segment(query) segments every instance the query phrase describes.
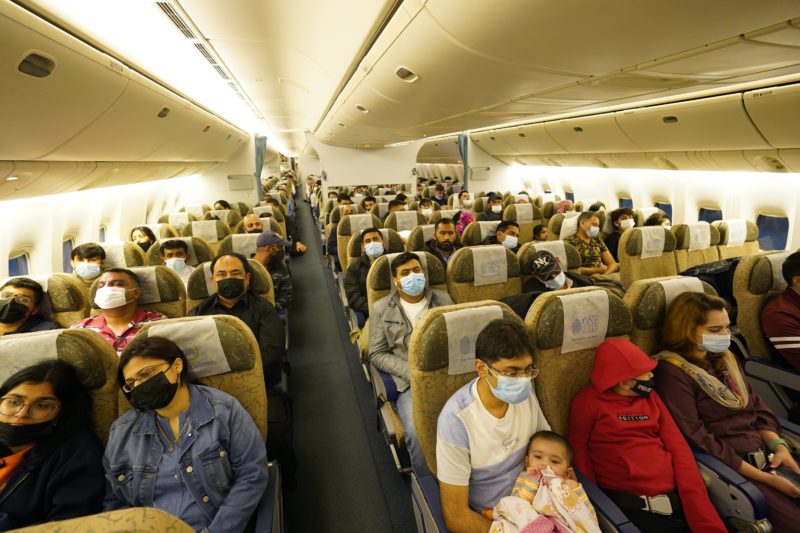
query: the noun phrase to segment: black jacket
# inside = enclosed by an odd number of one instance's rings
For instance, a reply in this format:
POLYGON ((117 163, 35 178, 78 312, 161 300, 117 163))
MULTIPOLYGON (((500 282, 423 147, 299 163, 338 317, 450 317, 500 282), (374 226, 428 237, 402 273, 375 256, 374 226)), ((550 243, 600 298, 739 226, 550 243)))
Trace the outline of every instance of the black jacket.
POLYGON ((618 255, 618 248, 621 236, 621 235, 617 230, 611 234, 604 237, 603 241, 612 257, 617 262, 619 262, 618 255))
POLYGON ((456 250, 462 247, 461 243, 457 242, 455 243, 452 251, 449 257, 445 259, 445 257, 437 247, 435 239, 432 239, 426 242, 426 250, 433 255, 439 259, 443 266, 446 272, 448 260, 452 258, 456 250))
POLYGON ((368 256, 364 254, 356 261, 351 262, 347 269, 344 280, 344 285, 349 307, 355 311, 359 311, 364 313, 365 317, 369 317, 368 306, 366 281, 371 262, 368 256))
POLYGON ((62 327, 53 322, 45 320, 41 315, 34 315, 27 320, 16 330, 6 334, 18 334, 58 329, 62 327))
POLYGON ((0 494, 0 531, 41 523, 79 517, 100 512, 105 491, 105 478, 102 463, 102 451, 95 435, 88 429, 82 429, 57 447, 48 451, 34 447, 27 453, 22 462, 14 471, 5 488, 0 494))

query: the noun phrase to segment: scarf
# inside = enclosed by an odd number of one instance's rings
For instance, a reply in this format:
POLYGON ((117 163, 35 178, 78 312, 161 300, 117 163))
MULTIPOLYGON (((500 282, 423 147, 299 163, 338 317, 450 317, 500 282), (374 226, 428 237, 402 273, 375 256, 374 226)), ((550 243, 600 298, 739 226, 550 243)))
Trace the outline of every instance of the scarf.
POLYGON ((688 361, 683 357, 673 352, 665 351, 654 356, 659 360, 665 361, 679 368, 685 373, 707 394, 718 403, 731 410, 740 410, 748 405, 748 394, 746 384, 732 353, 728 351, 721 354, 725 367, 723 374, 724 383, 715 376, 696 365, 688 361))

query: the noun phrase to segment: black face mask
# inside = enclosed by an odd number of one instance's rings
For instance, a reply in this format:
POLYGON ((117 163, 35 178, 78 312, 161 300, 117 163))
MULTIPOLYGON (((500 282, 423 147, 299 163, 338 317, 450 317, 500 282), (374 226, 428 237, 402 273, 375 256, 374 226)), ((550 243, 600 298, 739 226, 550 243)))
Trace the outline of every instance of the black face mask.
POLYGON ((436 244, 437 248, 438 248, 443 251, 451 251, 454 247, 453 243, 449 242, 450 241, 446 241, 444 242, 437 242, 436 244))
POLYGON ((152 245, 153 243, 149 241, 142 243, 137 243, 142 250, 146 253, 152 245))
POLYGON ((51 420, 46 422, 22 425, 16 425, 0 422, 0 443, 8 447, 13 447, 34 442, 40 438, 52 434, 56 422, 51 420))
POLYGON ((648 397, 654 388, 655 382, 653 378, 646 380, 636 380, 636 385, 630 390, 635 394, 642 397, 648 397))
POLYGON ((24 305, 11 298, 6 300, 0 300, 0 323, 11 324, 25 319, 29 311, 29 309, 24 305))
POLYGON ((149 379, 134 388, 131 392, 126 395, 132 406, 137 409, 149 409, 153 410, 160 409, 167 406, 173 399, 178 389, 178 383, 171 383, 167 378, 164 371, 153 376, 149 379))
POLYGON ((234 299, 240 296, 244 291, 244 280, 239 278, 227 278, 217 282, 218 290, 218 294, 228 299, 234 299))

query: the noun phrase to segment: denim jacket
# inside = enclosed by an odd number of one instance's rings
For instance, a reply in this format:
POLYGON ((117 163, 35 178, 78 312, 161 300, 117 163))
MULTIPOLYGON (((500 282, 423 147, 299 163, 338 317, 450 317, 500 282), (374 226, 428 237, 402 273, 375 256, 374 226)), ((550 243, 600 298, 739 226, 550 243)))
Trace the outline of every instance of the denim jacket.
MULTIPOLYGON (((266 490, 268 480, 267 459, 265 443, 250 415, 235 398, 214 388, 190 384, 192 428, 182 439, 188 439, 183 446, 185 451, 179 462, 182 481, 207 519, 209 532, 242 532, 266 490)), ((139 506, 153 506, 156 476, 164 449, 156 424, 156 415, 153 411, 131 409, 112 424, 103 462, 108 485, 104 506, 105 510, 139 506)))

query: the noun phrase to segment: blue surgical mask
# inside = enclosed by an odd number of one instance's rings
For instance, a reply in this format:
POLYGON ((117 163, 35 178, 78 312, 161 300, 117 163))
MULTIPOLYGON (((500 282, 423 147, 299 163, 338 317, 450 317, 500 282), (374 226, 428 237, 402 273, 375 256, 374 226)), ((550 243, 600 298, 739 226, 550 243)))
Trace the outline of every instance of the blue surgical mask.
POLYGON ((599 227, 593 226, 588 230, 588 236, 591 238, 597 237, 599 234, 599 227))
POLYGON ((382 242, 370 242, 365 245, 365 251, 368 257, 373 258, 381 256, 384 252, 384 248, 382 242))
POLYGON ((167 267, 171 269, 176 272, 181 272, 186 266, 186 262, 185 258, 173 257, 175 258, 170 258, 165 261, 167 267))
POLYGON ((400 283, 402 291, 410 296, 417 296, 423 293, 425 289, 425 276, 421 273, 413 273, 413 272, 400 279, 400 283))
POLYGON ((549 289, 556 290, 561 288, 565 283, 566 277, 563 271, 555 277, 551 279, 544 282, 545 287, 549 289))
POLYGON ((506 248, 511 249, 515 248, 518 244, 518 237, 510 235, 506 235, 505 239, 501 242, 506 248))
POLYGON ((703 350, 713 353, 721 353, 725 351, 729 348, 731 341, 731 337, 728 333, 724 335, 702 334, 702 341, 699 347, 703 350))
POLYGON ((75 264, 74 270, 76 274, 80 277, 84 279, 92 279, 97 277, 100 273, 101 269, 99 264, 92 262, 79 262, 75 264))
POLYGON ((489 384, 491 391, 496 398, 508 404, 518 404, 524 401, 531 395, 532 386, 530 377, 514 378, 495 374, 498 380, 498 386, 496 388, 489 384))

